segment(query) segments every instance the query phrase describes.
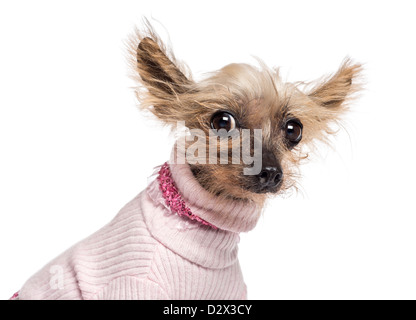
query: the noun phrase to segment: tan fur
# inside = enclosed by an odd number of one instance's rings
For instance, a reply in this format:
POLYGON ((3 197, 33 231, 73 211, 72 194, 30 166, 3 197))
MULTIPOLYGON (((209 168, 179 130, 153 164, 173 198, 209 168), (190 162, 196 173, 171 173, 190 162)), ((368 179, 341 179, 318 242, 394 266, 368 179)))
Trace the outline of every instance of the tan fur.
MULTIPOLYGON (((263 145, 279 159, 284 173, 284 181, 280 191, 287 190, 295 186, 298 177, 297 168, 301 160, 306 158, 307 154, 303 150, 309 149, 317 139, 326 142, 329 134, 334 133, 332 125, 338 123, 347 108, 347 103, 360 88, 356 81, 361 69, 360 64, 354 64, 347 58, 336 73, 313 83, 283 83, 277 70, 270 69, 259 60, 259 67, 243 64, 231 64, 209 75, 204 79, 198 82, 193 81, 187 67, 176 60, 172 52, 167 49, 147 21, 145 31, 136 31, 129 41, 130 62, 135 71, 134 77, 138 82, 136 93, 141 108, 149 110, 165 123, 175 126, 177 121, 184 121, 189 129, 199 128, 206 132, 207 140, 211 116, 219 110, 231 112, 238 120, 241 128, 256 129, 263 129, 263 145), (283 126, 288 118, 297 118, 303 123, 303 138, 299 145, 290 150, 284 142, 283 126)), ((241 174, 245 165, 218 165, 192 165, 191 167, 197 179, 208 191, 221 197, 228 197, 263 203, 267 195, 250 192, 246 188, 251 179, 241 174)))

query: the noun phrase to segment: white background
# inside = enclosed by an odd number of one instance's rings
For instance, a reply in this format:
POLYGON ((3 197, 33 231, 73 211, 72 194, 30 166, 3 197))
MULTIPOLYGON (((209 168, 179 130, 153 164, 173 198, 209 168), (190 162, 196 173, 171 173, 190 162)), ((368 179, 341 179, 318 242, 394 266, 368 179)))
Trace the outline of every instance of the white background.
POLYGON ((240 260, 251 299, 383 299, 416 298, 416 211, 414 207, 415 153, 415 35, 416 24, 412 2, 354 1, 290 1, 284 2, 246 1, 37 1, 1 1, 0 9, 0 298, 6 299, 19 289, 27 278, 68 247, 97 230, 113 218, 119 209, 145 187, 153 167, 167 160, 173 140, 167 129, 137 110, 126 63, 124 41, 143 16, 153 17, 162 23, 153 22, 164 39, 170 38, 177 57, 187 62, 196 77, 232 62, 255 62, 251 55, 260 56, 269 66, 282 66, 282 73, 288 81, 311 80, 336 70, 345 55, 365 64, 366 90, 355 104, 346 124, 347 131, 341 131, 335 142, 335 150, 321 148, 321 154, 304 167, 301 193, 271 201, 255 230, 241 237, 240 260))

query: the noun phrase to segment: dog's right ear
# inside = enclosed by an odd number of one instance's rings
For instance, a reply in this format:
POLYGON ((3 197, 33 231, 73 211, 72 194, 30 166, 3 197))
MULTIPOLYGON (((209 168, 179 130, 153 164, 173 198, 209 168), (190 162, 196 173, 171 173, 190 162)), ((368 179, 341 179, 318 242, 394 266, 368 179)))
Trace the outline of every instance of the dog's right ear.
POLYGON ((169 50, 166 47, 147 20, 144 20, 145 29, 141 31, 137 30, 130 38, 127 44, 129 53, 128 60, 131 67, 134 72, 131 77, 138 82, 135 92, 139 102, 139 108, 151 111, 154 115, 167 124, 176 125, 177 121, 185 121, 189 122, 193 117, 188 116, 194 113, 194 109, 191 104, 186 102, 195 90, 195 83, 192 79, 187 67, 176 60, 173 53, 169 50))
POLYGON ((173 96, 184 93, 187 89, 191 82, 171 59, 169 59, 163 47, 162 43, 160 47, 157 40, 156 41, 149 37, 145 37, 138 43, 136 58, 137 56, 137 70, 143 83, 151 94, 159 98, 168 98, 173 95, 173 96))

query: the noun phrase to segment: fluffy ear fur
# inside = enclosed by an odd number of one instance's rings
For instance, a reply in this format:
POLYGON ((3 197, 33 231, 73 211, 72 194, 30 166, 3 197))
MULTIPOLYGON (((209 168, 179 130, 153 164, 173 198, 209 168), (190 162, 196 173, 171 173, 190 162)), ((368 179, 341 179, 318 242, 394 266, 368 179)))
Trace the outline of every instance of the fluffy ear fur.
POLYGON ((181 104, 187 94, 191 92, 194 84, 190 74, 186 75, 187 68, 176 60, 172 52, 169 51, 153 29, 149 22, 145 20, 145 27, 143 31, 137 30, 130 38, 128 42, 129 56, 129 62, 132 68, 135 72, 131 77, 140 84, 136 89, 136 95, 140 103, 140 108, 149 110, 161 120, 168 124, 174 124, 178 120, 184 120, 184 113, 187 110, 181 104))
POLYGON ((354 83, 361 70, 361 64, 352 64, 350 60, 346 59, 336 73, 328 78, 322 81, 312 89, 309 95, 314 101, 320 105, 333 111, 341 108, 344 101, 359 89, 356 83, 354 83))
POLYGON ((141 40, 137 48, 137 70, 141 78, 150 92, 156 96, 163 98, 167 95, 172 95, 184 93, 186 86, 190 84, 190 82, 174 63, 167 56, 161 49, 155 40, 148 37, 141 40))
POLYGON ((304 126, 304 136, 302 143, 312 146, 315 140, 320 140, 329 143, 329 139, 330 135, 336 133, 339 125, 342 125, 342 117, 348 109, 349 102, 355 98, 356 94, 361 88, 360 74, 362 69, 361 65, 352 63, 350 59, 345 59, 336 73, 312 83, 307 83, 301 90, 305 95, 296 103, 297 107, 292 107, 291 110, 302 122, 304 126))

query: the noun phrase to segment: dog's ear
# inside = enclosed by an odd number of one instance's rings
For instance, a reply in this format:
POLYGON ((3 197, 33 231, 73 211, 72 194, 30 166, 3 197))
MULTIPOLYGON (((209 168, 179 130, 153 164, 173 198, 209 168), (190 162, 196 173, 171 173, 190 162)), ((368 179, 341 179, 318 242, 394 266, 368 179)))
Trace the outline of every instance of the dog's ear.
POLYGON ((187 102, 195 89, 195 84, 187 67, 176 60, 173 53, 166 47, 147 20, 145 20, 145 26, 143 31, 136 30, 127 43, 129 55, 128 60, 133 72, 131 76, 139 85, 135 88, 135 92, 138 99, 140 108, 149 110, 162 121, 167 124, 175 125, 177 121, 189 121, 189 114, 193 114, 192 104, 187 102))
POLYGON ((348 58, 341 65, 336 73, 320 80, 315 83, 311 89, 305 88, 306 99, 304 103, 304 109, 302 107, 303 119, 301 115, 300 117, 304 126, 304 137, 302 141, 307 144, 316 140, 320 140, 328 143, 330 135, 338 132, 338 128, 337 124, 342 126, 342 117, 348 109, 349 102, 355 98, 357 92, 361 90, 360 73, 362 69, 361 65, 352 63, 348 58))
POLYGON ((344 102, 349 98, 360 88, 355 82, 361 70, 361 64, 352 64, 350 60, 346 59, 342 64, 337 72, 328 78, 321 81, 310 92, 308 96, 318 104, 325 108, 330 112, 342 111, 344 102))
POLYGON ((157 42, 149 37, 145 37, 140 42, 137 48, 137 70, 143 82, 151 94, 156 96, 162 98, 172 95, 180 94, 185 92, 188 85, 191 83, 181 70, 176 66, 175 62, 168 58, 167 54, 161 48, 157 42))

